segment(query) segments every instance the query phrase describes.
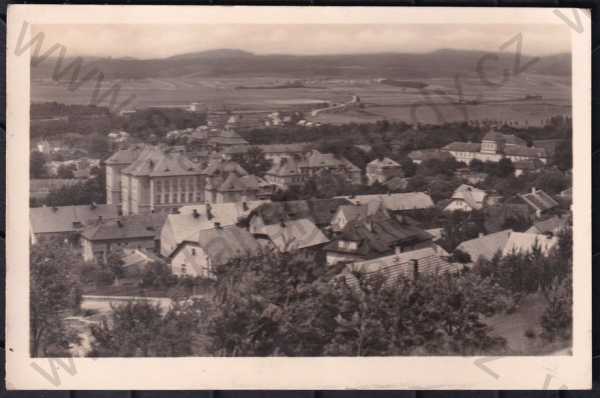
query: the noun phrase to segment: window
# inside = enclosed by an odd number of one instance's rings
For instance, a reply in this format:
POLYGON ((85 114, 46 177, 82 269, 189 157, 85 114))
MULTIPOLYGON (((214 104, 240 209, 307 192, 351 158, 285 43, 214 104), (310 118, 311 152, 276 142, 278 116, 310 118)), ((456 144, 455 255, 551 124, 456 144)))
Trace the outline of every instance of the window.
POLYGON ((196 255, 196 251, 193 247, 191 250, 191 253, 194 257, 196 255))
POLYGON ((180 268, 181 272, 181 274, 186 274, 187 270, 186 269, 186 264, 181 264, 180 268))

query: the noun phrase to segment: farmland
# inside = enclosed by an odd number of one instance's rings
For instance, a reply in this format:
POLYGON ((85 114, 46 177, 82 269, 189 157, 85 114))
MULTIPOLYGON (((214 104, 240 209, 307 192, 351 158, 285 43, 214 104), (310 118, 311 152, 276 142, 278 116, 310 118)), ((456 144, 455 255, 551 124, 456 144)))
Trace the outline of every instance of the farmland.
MULTIPOLYGON (((423 89, 395 86, 379 82, 375 79, 306 79, 297 87, 286 86, 291 80, 278 77, 216 78, 203 78, 190 75, 184 77, 133 79, 105 81, 101 87, 101 93, 105 93, 118 83, 120 89, 116 104, 122 103, 131 96, 136 96, 124 109, 144 108, 155 106, 184 106, 194 102, 201 103, 209 110, 278 110, 293 108, 311 109, 311 105, 321 102, 340 103, 349 101, 353 95, 358 95, 364 105, 364 109, 334 114, 321 114, 313 119, 317 122, 339 124, 351 122, 368 122, 383 119, 412 122, 435 123, 450 121, 465 120, 465 110, 468 120, 498 119, 534 124, 556 114, 570 114, 570 81, 567 77, 523 74, 497 86, 489 86, 475 75, 457 80, 450 78, 419 79, 416 83, 424 82, 428 85, 423 89), (258 88, 235 89, 241 86, 258 88), (542 97, 525 99, 529 95, 542 97)), ((48 79, 34 79, 31 88, 31 98, 33 102, 54 101, 69 104, 88 104, 94 96, 95 82, 88 82, 71 91, 67 82, 48 79)), ((500 77, 490 76, 488 80, 501 81, 500 77)), ((109 99, 104 99, 99 105, 108 105, 109 99)))

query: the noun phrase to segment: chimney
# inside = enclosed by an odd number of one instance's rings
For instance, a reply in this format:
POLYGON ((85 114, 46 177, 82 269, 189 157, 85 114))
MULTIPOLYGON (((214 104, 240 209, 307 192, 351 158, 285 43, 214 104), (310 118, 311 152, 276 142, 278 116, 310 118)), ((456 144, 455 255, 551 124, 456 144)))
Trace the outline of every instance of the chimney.
POLYGON ((403 252, 403 250, 401 246, 395 246, 394 249, 394 253, 397 257, 398 256, 403 252))
POLYGON ((243 209, 244 211, 248 211, 249 209, 248 204, 247 206, 247 202, 244 201, 242 204, 243 209))
POLYGON ((100 214, 98 217, 98 223, 102 223, 103 222, 103 218, 100 214))
POLYGON ((122 228, 123 226, 123 224, 121 220, 117 220, 117 224, 119 228, 122 228))
POLYGON ((210 204, 206 204, 206 208, 207 218, 209 220, 213 219, 214 217, 212 213, 210 204))
POLYGON ((215 221, 214 226, 216 229, 221 229, 221 225, 220 222, 216 222, 215 221))
POLYGON ((480 238, 484 237, 484 235, 481 231, 480 233, 479 231, 478 238, 480 238))
POLYGON ((536 192, 537 192, 535 187, 532 187, 531 192, 531 194, 536 194, 536 192))
POLYGON ((197 219, 198 217, 199 219, 200 215, 197 209, 193 209, 193 217, 197 219))
POLYGON ((418 260, 414 259, 412 259, 410 260, 413 270, 413 276, 414 280, 417 280, 418 278, 419 273, 418 260))
POLYGON ((285 229, 286 225, 283 219, 281 219, 280 221, 280 225, 283 229, 284 227, 285 229))

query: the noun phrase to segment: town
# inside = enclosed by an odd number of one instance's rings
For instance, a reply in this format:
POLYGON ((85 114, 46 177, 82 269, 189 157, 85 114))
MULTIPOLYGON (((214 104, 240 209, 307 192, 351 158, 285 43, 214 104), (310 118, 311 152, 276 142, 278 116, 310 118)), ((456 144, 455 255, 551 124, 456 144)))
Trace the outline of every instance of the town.
MULTIPOLYGON (((401 284, 430 284, 420 288, 460 293, 474 319, 446 321, 446 344, 434 333, 428 343, 404 342, 394 349, 397 353, 442 352, 449 346, 456 352, 536 353, 562 349, 570 326, 566 320, 549 319, 564 310, 564 295, 555 299, 572 267, 570 117, 551 117, 543 127, 517 126, 501 121, 428 125, 386 122, 334 126, 307 122, 302 109, 275 111, 252 116, 230 112, 200 112, 195 107, 167 111, 185 125, 169 131, 169 122, 147 137, 144 125, 134 133, 116 129, 81 141, 41 136, 32 140, 30 230, 33 269, 41 258, 68 259, 60 289, 71 291, 60 321, 77 337, 56 342, 48 335, 35 343, 35 353, 68 350, 74 355, 138 355, 141 349, 145 355, 278 355, 321 355, 324 349, 333 355, 377 355, 384 348, 356 353, 352 320, 331 317, 334 337, 320 346, 299 348, 276 342, 281 330, 270 330, 284 315, 288 305, 272 297, 265 302, 249 303, 260 293, 290 289, 298 306, 315 305, 296 289, 317 289, 316 282, 347 287, 329 295, 315 292, 315 300, 324 307, 342 305, 321 300, 342 300, 362 289, 363 299, 378 307, 371 285, 396 291, 401 284), (115 344, 118 327, 128 329, 127 323, 104 320, 125 307, 131 316, 154 317, 182 330, 186 342, 165 352, 144 346, 131 329, 128 343, 115 344), (268 342, 248 343, 247 326, 234 327, 234 322, 254 322, 268 342), (193 316, 204 318, 198 323, 233 336, 200 333, 188 323, 193 316), (193 312, 184 319, 167 318, 175 309, 193 312), (260 279, 239 290, 236 284, 251 277, 260 279), (529 316, 534 310, 543 312, 545 321, 529 316), (240 311, 255 311, 255 321, 240 311)), ((90 111, 103 117, 105 110, 71 106, 73 112, 90 111)), ((145 109, 119 116, 129 118, 159 111, 145 109)))

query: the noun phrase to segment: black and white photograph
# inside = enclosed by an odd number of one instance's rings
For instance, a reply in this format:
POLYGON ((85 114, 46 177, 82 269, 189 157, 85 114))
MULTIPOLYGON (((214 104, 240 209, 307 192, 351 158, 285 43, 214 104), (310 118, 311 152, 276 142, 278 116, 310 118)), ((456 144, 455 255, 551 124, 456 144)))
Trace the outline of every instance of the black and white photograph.
MULTIPOLYGON (((584 10, 545 11, 537 23, 499 18, 497 22, 454 22, 434 16, 429 24, 405 20, 399 8, 381 21, 307 18, 285 23, 272 18, 248 22, 214 18, 209 22, 111 19, 104 14, 59 23, 25 20, 11 25, 10 56, 27 65, 26 92, 17 95, 25 113, 20 163, 29 197, 7 203, 23 209, 18 226, 26 263, 7 264, 19 269, 27 300, 16 305, 24 315, 27 358, 90 358, 92 365, 111 358, 345 358, 452 358, 487 357, 508 364, 508 358, 556 357, 573 359, 576 336, 585 342, 590 317, 583 302, 579 330, 574 325, 575 270, 589 276, 591 264, 585 252, 574 262, 574 248, 587 252, 589 208, 576 216, 576 206, 589 205, 589 164, 577 167, 574 146, 575 91, 574 30, 565 20, 588 20, 584 10), (574 181, 583 176, 578 195, 574 195, 574 181)), ((38 382, 56 388, 57 365, 39 361, 38 382)), ((484 379, 495 365, 470 364, 484 379)), ((589 119, 578 133, 589 141, 589 119)), ((237 9, 222 7, 224 15, 237 9)))

